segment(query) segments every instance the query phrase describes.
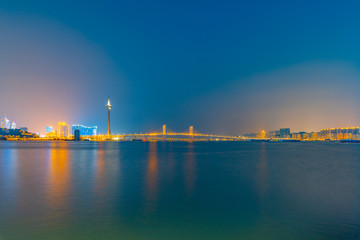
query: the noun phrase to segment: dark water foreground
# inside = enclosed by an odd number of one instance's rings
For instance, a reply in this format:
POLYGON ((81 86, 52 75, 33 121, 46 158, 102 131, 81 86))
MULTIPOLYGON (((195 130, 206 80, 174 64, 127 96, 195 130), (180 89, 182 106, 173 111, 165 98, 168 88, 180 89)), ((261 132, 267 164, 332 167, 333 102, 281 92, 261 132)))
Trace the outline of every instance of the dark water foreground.
POLYGON ((360 229, 360 144, 312 143, 258 143, 224 142, 173 143, 111 142, 52 142, 46 143, 34 142, 0 142, 0 239, 87 239, 219 239, 359 239, 360 229))

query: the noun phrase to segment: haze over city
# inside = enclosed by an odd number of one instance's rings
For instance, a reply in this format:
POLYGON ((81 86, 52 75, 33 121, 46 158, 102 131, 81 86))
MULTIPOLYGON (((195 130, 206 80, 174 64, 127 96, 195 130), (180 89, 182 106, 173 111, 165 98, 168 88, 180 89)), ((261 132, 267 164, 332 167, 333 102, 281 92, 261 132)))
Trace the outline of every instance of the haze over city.
POLYGON ((324 1, 174 0, 116 0, 88 1, 0 0, 0 240, 113 240, 307 240, 360 239, 360 13, 360 1, 324 1))
POLYGON ((265 2, 248 3, 207 1, 187 2, 145 1, 114 3, 87 2, 85 12, 83 3, 66 1, 51 3, 44 1, 3 1, 0 5, 0 97, 0 113, 15 121, 18 126, 26 126, 33 132, 43 133, 47 125, 55 125, 59 121, 99 126, 99 132, 106 133, 106 113, 104 106, 109 95, 112 102, 112 133, 156 131, 165 123, 171 129, 182 131, 193 125, 198 131, 231 134, 238 134, 289 127, 295 131, 312 131, 330 127, 360 126, 359 100, 360 69, 358 4, 351 7, 335 3, 318 1, 286 2, 275 6, 265 2))

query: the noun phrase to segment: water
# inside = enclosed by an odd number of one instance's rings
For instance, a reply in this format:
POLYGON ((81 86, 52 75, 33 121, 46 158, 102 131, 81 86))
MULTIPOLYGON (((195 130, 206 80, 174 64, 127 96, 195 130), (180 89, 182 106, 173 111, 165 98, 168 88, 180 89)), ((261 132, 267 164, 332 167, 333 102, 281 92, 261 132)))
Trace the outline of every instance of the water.
POLYGON ((108 142, 0 142, 0 239, 141 239, 316 239, 360 239, 360 144, 313 143, 265 143, 219 142, 176 143, 108 142))

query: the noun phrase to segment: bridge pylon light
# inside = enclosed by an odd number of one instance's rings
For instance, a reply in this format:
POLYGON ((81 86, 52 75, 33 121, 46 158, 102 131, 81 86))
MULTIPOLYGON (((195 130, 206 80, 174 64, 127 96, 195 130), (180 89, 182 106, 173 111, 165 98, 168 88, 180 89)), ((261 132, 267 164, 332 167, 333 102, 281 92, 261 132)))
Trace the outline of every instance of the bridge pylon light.
POLYGON ((189 134, 192 135, 194 134, 193 130, 193 126, 190 126, 189 129, 189 134))
POLYGON ((163 125, 163 135, 166 135, 167 134, 166 125, 163 125))

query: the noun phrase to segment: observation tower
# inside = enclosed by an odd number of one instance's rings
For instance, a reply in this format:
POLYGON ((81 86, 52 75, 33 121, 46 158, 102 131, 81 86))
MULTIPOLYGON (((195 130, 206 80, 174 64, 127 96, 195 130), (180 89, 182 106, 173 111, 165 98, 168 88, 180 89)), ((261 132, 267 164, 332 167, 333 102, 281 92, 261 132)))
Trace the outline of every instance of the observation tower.
POLYGON ((106 107, 108 114, 108 126, 107 135, 109 136, 111 135, 110 124, 110 111, 112 107, 110 103, 110 99, 108 97, 108 101, 105 107, 106 107))

